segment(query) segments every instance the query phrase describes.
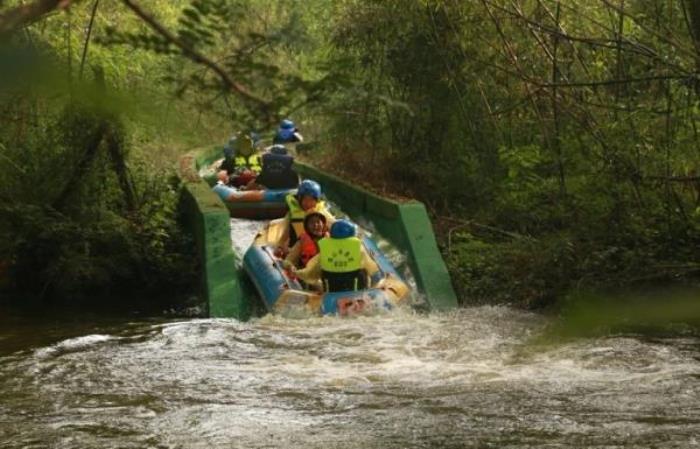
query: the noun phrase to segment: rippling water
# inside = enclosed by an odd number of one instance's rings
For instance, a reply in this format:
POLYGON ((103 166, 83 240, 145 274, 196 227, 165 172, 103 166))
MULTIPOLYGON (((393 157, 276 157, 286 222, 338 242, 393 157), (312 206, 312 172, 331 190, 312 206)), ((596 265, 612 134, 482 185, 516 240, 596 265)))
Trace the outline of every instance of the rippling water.
MULTIPOLYGON (((478 307, 447 314, 418 314, 403 309, 375 317, 286 319, 270 316, 244 323, 233 320, 168 320, 84 318, 12 319, 0 308, 0 448, 489 448, 547 447, 552 448, 684 448, 700 446, 700 340, 695 337, 652 339, 631 335, 546 345, 534 344, 550 319, 502 307, 478 307)), ((242 254, 262 224, 232 219, 233 246, 242 254)), ((396 265, 403 265, 400 253, 380 242, 396 265)))
MULTIPOLYGON (((0 448, 252 448, 555 447, 697 447, 700 430, 699 342, 696 338, 645 339, 632 336, 596 339, 539 347, 529 343, 547 325, 544 317, 499 307, 479 307, 441 315, 421 315, 404 311, 373 317, 288 320, 271 316, 245 323, 229 320, 201 320, 174 322, 131 321, 107 326, 49 343, 33 340, 20 350, 0 339, 0 448)), ((31 326, 16 332, 32 334, 31 326)))

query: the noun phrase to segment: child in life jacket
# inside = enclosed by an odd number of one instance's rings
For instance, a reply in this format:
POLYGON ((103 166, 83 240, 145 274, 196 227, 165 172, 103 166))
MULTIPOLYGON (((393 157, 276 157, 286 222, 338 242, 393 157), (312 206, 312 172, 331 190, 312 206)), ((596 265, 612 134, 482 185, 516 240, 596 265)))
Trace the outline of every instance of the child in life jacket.
POLYGON ((288 194, 285 198, 289 211, 283 219, 282 231, 277 240, 278 247, 275 251, 275 257, 284 258, 289 253, 289 248, 294 246, 298 240, 300 235, 304 233, 304 221, 307 215, 316 212, 323 214, 326 219, 326 224, 329 228, 334 219, 321 199, 322 194, 320 185, 316 182, 308 179, 301 182, 297 190, 297 194, 288 194))
POLYGON ((298 240, 292 247, 284 262, 285 268, 304 268, 308 262, 310 260, 319 253, 318 241, 328 236, 327 218, 323 213, 317 212, 311 212, 304 218, 304 232, 300 235, 298 240))

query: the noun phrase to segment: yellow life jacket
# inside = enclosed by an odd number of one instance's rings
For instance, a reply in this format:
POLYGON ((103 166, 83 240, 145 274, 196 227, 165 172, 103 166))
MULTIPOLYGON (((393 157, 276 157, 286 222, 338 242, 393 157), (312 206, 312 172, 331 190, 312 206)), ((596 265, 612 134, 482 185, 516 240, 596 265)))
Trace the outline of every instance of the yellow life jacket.
POLYGON ((325 291, 333 292, 338 291, 357 290, 365 287, 365 273, 362 269, 362 241, 356 237, 349 237, 344 239, 324 238, 318 241, 323 284, 325 291))
POLYGON ((256 153, 251 155, 247 157, 239 155, 234 158, 234 165, 236 169, 241 168, 247 168, 251 170, 257 174, 259 174, 262 169, 260 155, 256 153))
POLYGON ((305 231, 304 226, 304 220, 307 214, 314 212, 322 213, 328 217, 329 214, 323 201, 318 201, 315 207, 308 211, 304 211, 301 207, 295 195, 293 194, 288 194, 285 199, 289 209, 290 227, 290 240, 289 245, 292 246, 305 231))
POLYGON ((356 271, 362 269, 362 259, 361 252, 362 242, 356 237, 349 237, 344 239, 324 238, 318 242, 321 256, 320 262, 322 271, 334 273, 346 273, 356 271))

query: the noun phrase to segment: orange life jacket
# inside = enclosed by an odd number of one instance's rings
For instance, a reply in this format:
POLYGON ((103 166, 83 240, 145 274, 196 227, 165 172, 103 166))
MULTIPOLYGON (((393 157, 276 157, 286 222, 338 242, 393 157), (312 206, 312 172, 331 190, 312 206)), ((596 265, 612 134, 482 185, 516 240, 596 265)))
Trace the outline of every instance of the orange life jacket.
POLYGON ((301 268, 306 267, 309 260, 319 253, 319 248, 317 242, 307 233, 305 232, 301 234, 299 239, 301 247, 300 250, 300 256, 301 268))

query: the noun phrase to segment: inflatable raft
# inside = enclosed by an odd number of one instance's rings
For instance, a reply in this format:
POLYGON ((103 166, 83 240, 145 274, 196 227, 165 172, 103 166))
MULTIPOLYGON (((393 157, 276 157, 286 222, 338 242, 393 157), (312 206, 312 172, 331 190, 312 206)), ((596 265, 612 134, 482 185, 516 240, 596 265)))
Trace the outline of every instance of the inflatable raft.
POLYGON ((283 217, 287 212, 288 209, 285 200, 286 196, 291 193, 295 193, 296 189, 287 189, 249 190, 245 191, 241 190, 221 184, 214 186, 214 190, 223 201, 229 210, 231 217, 238 218, 261 219, 271 219, 283 217))
POLYGON ((259 295, 270 312, 284 315, 309 314, 336 315, 344 316, 362 313, 367 314, 390 309, 407 300, 410 289, 373 240, 366 236, 361 238, 366 250, 379 267, 379 271, 372 277, 370 288, 354 291, 324 293, 307 289, 282 266, 282 260, 273 255, 282 222, 278 220, 273 222, 257 236, 254 242, 244 255, 243 266, 253 283, 259 295))

